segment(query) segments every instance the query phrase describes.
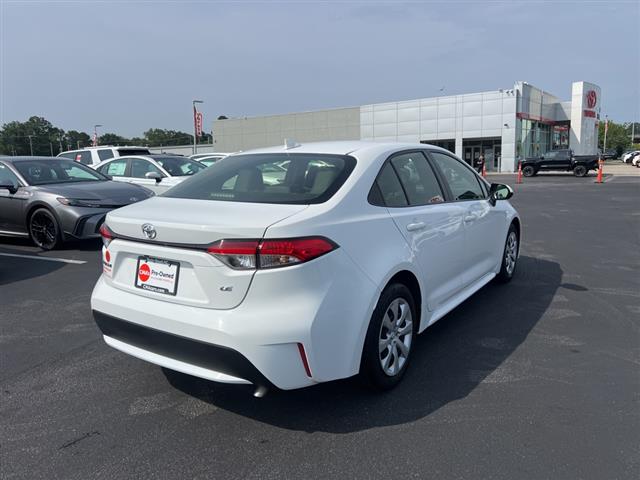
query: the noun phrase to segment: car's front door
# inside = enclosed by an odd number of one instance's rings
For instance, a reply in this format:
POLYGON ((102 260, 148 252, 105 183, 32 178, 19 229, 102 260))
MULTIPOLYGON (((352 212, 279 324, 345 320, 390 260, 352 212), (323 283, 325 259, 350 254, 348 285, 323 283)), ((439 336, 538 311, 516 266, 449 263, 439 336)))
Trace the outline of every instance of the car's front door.
POLYGON ((13 194, 6 189, 0 189, 0 231, 19 234, 26 234, 25 209, 26 202, 29 198, 28 194, 21 185, 21 183, 16 175, 10 169, 6 164, 0 162, 0 182, 9 181, 20 188, 13 194))
POLYGON ((161 176, 161 178, 166 178, 166 176, 160 169, 147 159, 137 158, 132 158, 130 161, 130 182, 142 185, 152 190, 157 193, 161 193, 165 191, 169 188, 166 184, 164 186, 162 180, 158 183, 155 179, 146 177, 146 173, 155 173, 161 176))
POLYGON ((427 308, 431 311, 436 310, 463 288, 463 282, 465 266, 463 259, 465 237, 462 219, 464 209, 458 204, 445 202, 445 195, 435 175, 424 154, 420 151, 398 153, 388 160, 378 176, 377 183, 385 203, 392 217, 414 254, 423 276, 422 280, 427 308))
POLYGON ((471 285, 489 274, 494 273, 500 261, 505 239, 500 237, 504 229, 504 214, 490 204, 487 190, 481 185, 481 181, 476 173, 461 161, 450 155, 440 152, 430 151, 429 155, 447 184, 452 201, 463 209, 463 221, 466 233, 465 238, 464 260, 465 266, 465 286, 471 285))

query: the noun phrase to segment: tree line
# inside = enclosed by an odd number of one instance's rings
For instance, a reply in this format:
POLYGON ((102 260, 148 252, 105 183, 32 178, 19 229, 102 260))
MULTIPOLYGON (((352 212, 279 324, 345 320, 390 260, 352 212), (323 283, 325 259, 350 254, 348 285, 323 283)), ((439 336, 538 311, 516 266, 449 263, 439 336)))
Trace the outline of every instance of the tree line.
MULTIPOLYGON (((634 147, 634 141, 636 146, 640 147, 640 123, 635 122, 635 129, 632 123, 616 123, 609 120, 607 129, 606 150, 612 149, 616 150, 618 157, 623 152, 634 147), (632 142, 632 132, 635 136, 632 142)), ((598 144, 600 149, 604 148, 605 121, 599 121, 598 144)))
MULTIPOLYGON (((0 155, 33 155, 54 156, 63 151, 85 148, 92 145, 92 136, 85 132, 74 130, 66 131, 55 126, 43 117, 32 116, 25 122, 14 121, 6 123, 0 128, 0 155)), ((193 144, 193 135, 180 131, 156 128, 150 128, 140 137, 129 138, 113 133, 105 133, 98 136, 98 145, 131 145, 153 147, 193 144)), ((212 143, 212 138, 210 134, 205 134, 198 139, 198 143, 212 143)))

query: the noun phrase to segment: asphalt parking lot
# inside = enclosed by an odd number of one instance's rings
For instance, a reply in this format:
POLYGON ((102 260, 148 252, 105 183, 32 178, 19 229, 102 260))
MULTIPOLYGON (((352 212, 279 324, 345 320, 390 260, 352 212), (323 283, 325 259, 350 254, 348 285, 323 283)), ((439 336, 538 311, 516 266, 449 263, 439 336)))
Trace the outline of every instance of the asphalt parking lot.
MULTIPOLYGON (((89 297, 100 271, 98 242, 73 245, 64 250, 43 254, 23 241, 0 240, 0 429, 2 478, 107 478, 381 478, 628 479, 640 477, 640 178, 608 175, 603 185, 594 184, 594 175, 584 178, 550 174, 528 179, 516 187, 513 203, 523 216, 525 237, 515 280, 507 285, 489 285, 418 338, 411 367, 399 389, 383 394, 371 394, 352 379, 292 392, 272 392, 262 399, 253 398, 249 387, 218 385, 162 369, 107 348, 90 316, 89 297)), ((514 175, 493 177, 513 185, 514 175)))

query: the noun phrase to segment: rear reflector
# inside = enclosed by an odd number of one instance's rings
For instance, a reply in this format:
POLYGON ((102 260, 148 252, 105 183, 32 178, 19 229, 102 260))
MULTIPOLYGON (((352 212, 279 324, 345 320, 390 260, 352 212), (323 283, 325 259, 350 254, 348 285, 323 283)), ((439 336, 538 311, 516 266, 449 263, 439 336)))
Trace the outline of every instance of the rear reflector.
POLYGON ((253 240, 219 240, 207 248, 207 252, 213 255, 227 265, 236 269, 264 269, 282 267, 309 261, 327 253, 337 248, 337 244, 324 237, 302 237, 304 238, 253 240))
POLYGON ((312 377, 307 357, 304 346, 302 343, 298 343, 297 345, 302 362, 307 376, 312 377))

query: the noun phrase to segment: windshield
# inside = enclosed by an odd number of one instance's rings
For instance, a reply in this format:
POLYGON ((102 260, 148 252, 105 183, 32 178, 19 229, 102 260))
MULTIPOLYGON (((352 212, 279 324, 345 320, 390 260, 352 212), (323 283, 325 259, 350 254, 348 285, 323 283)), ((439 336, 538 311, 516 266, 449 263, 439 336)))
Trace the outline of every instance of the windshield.
POLYGON ((198 162, 187 158, 175 157, 168 157, 153 157, 155 161, 159 164, 172 176, 185 176, 192 175, 206 168, 205 166, 198 162))
POLYGON ((94 181, 104 181, 109 180, 101 174, 80 163, 61 158, 56 159, 19 161, 14 162, 13 165, 30 185, 38 185, 79 182, 94 181))
POLYGON ((196 177, 186 180, 162 195, 168 197, 239 202, 289 204, 304 204, 321 203, 329 199, 345 181, 355 166, 356 160, 349 156, 314 154, 295 154, 280 153, 268 154, 238 155, 221 159, 196 177))

